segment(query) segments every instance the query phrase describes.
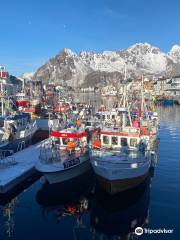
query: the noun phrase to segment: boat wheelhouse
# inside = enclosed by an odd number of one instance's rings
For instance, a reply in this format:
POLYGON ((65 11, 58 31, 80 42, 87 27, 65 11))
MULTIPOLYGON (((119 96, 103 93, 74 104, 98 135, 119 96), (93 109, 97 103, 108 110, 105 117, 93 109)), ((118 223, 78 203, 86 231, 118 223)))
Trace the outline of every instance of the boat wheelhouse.
POLYGON ((41 107, 40 100, 38 98, 34 99, 31 99, 31 100, 25 96, 25 93, 20 93, 16 94, 17 101, 17 105, 20 111, 21 110, 23 112, 33 114, 39 114, 41 111, 41 107))

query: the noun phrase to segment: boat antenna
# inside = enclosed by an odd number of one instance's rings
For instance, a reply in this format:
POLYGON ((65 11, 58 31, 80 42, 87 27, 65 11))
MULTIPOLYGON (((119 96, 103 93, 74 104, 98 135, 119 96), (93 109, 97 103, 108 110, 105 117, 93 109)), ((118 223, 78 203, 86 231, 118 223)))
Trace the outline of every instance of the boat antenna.
POLYGON ((124 71, 124 81, 128 80, 127 79, 127 71, 126 64, 125 62, 124 71))

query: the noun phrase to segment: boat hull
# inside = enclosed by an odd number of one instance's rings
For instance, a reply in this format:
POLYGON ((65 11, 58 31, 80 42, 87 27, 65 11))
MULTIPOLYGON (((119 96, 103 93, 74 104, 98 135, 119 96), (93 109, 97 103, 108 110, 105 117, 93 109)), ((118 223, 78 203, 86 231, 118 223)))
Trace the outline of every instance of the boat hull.
POLYGON ((26 137, 17 138, 13 140, 9 141, 5 144, 1 144, 0 146, 0 150, 7 150, 7 155, 9 155, 8 151, 12 151, 15 152, 20 151, 25 148, 32 144, 32 140, 37 130, 37 128, 32 129, 32 132, 28 132, 30 133, 25 136, 26 137))
POLYGON ((43 174, 49 183, 51 184, 64 182, 72 179, 83 174, 91 169, 91 165, 89 160, 87 160, 69 169, 53 172, 49 172, 43 173, 43 174))
POLYGON ((5 145, 0 146, 0 150, 13 150, 13 152, 16 152, 23 149, 31 144, 31 142, 32 136, 30 135, 24 138, 16 139, 9 142, 5 145))
POLYGON ((103 161, 102 161, 95 158, 91 161, 95 174, 96 174, 97 182, 101 188, 111 194, 115 194, 136 187, 143 182, 146 178, 148 176, 151 164, 151 159, 147 160, 146 162, 135 168, 133 168, 129 167, 129 163, 127 167, 126 164, 119 164, 122 166, 118 168, 118 164, 113 165, 113 159, 108 162, 108 164, 104 164, 103 161))
POLYGON ((114 194, 118 193, 135 188, 136 187, 145 181, 148 175, 148 173, 144 174, 144 175, 132 178, 122 179, 113 180, 109 180, 101 176, 97 175, 96 174, 97 183, 101 189, 110 194, 114 194))

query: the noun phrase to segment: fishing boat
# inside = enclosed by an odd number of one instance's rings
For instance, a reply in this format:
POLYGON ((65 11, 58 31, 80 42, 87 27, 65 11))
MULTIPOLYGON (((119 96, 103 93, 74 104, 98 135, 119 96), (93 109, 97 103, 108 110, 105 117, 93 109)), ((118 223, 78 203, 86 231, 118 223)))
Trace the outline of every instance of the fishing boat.
POLYGON ((108 112, 101 112, 102 122, 101 129, 98 131, 93 133, 91 152, 90 157, 92 166, 96 175, 98 184, 106 191, 111 194, 113 194, 133 188, 142 183, 148 175, 155 152, 157 144, 158 120, 157 113, 148 112, 144 106, 144 100, 142 96, 140 109, 135 113, 131 110, 127 95, 124 93, 122 107, 108 112))
POLYGON ((41 111, 41 107, 40 100, 39 98, 34 98, 30 99, 24 95, 26 94, 24 93, 17 93, 16 96, 17 100, 16 103, 19 110, 26 113, 30 113, 31 115, 36 114, 40 114, 41 111))
POLYGON ((50 184, 63 182, 74 178, 82 174, 83 174, 91 168, 91 165, 89 159, 89 150, 88 143, 89 139, 88 132, 84 130, 73 128, 68 128, 58 132, 52 132, 49 139, 43 143, 41 148, 39 160, 36 165, 36 169, 44 175, 50 184))
POLYGON ((101 131, 97 133, 98 139, 93 142, 91 154, 91 161, 92 165, 97 177, 98 182, 99 182, 103 189, 112 194, 126 190, 135 187, 144 181, 148 175, 151 165, 152 160, 154 155, 154 149, 153 147, 154 143, 151 138, 149 133, 142 128, 128 127, 122 131, 112 130, 101 131))
POLYGON ((32 138, 37 130, 37 128, 36 121, 32 121, 29 114, 25 113, 17 113, 14 115, 7 116, 1 118, 0 137, 0 149, 3 150, 10 150, 14 152, 26 147, 30 144, 32 138))

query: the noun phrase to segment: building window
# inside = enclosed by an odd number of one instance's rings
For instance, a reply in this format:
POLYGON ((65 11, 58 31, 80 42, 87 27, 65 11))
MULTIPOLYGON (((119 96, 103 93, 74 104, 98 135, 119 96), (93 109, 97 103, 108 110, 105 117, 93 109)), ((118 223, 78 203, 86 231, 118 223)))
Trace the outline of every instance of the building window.
POLYGON ((135 138, 131 138, 130 141, 130 147, 137 147, 137 139, 135 138))
POLYGON ((103 136, 103 143, 105 144, 109 144, 109 136, 103 136))
POLYGON ((128 145, 127 142, 127 138, 121 138, 121 146, 124 147, 128 145))
POLYGON ((112 145, 118 145, 118 137, 113 136, 112 139, 112 145))

